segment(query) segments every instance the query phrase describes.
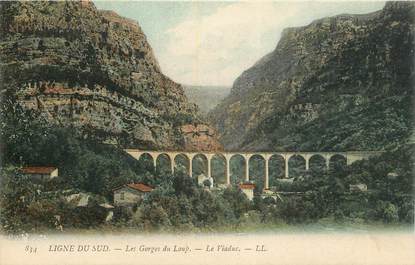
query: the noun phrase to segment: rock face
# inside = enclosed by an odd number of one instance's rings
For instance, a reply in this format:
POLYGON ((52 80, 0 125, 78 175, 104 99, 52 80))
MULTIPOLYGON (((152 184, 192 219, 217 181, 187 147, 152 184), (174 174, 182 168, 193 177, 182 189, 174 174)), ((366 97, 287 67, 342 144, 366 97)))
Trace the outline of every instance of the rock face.
POLYGON ((2 94, 14 95, 16 102, 25 108, 37 110, 50 121, 65 126, 75 126, 89 133, 100 135, 106 141, 119 143, 123 146, 146 148, 183 149, 180 143, 184 142, 184 135, 180 135, 180 126, 187 123, 199 123, 197 107, 187 101, 181 86, 162 74, 159 66, 142 30, 136 22, 119 16, 115 12, 97 10, 92 2, 69 2, 4 2, 0 4, 1 29, 0 38, 0 59, 2 74, 2 94))
POLYGON ((202 150, 217 151, 222 151, 223 147, 219 143, 216 131, 208 126, 203 124, 195 125, 183 125, 181 128, 181 134, 184 135, 184 144, 185 150, 194 151, 202 150))
POLYGON ((388 2, 383 10, 365 15, 341 15, 318 20, 305 27, 285 29, 275 50, 260 60, 236 79, 230 94, 216 109, 210 112, 209 117, 220 133, 220 139, 226 149, 265 150, 370 150, 382 149, 405 140, 411 133, 412 121, 411 117, 414 46, 414 24, 415 4, 408 2, 388 2))

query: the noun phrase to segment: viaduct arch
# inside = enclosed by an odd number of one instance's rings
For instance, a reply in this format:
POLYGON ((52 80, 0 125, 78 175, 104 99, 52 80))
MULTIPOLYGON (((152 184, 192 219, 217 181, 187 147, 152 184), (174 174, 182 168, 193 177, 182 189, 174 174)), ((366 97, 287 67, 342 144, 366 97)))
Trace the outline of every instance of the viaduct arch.
POLYGON ((170 161, 171 171, 174 174, 175 164, 175 158, 180 155, 185 156, 189 162, 188 172, 190 177, 192 174, 192 168, 193 158, 199 155, 204 156, 207 160, 207 177, 211 177, 212 175, 211 161, 214 156, 219 156, 225 159, 225 172, 226 184, 230 186, 230 161, 233 156, 242 156, 244 160, 245 170, 244 180, 248 182, 250 180, 249 175, 249 161, 251 157, 256 156, 262 157, 265 162, 265 175, 264 188, 269 189, 269 161, 274 155, 283 158, 285 165, 285 171, 284 178, 289 178, 289 162, 291 157, 300 156, 305 160, 305 169, 309 171, 310 165, 310 160, 315 156, 319 156, 323 158, 327 169, 329 168, 331 157, 340 156, 346 160, 346 164, 349 165, 356 161, 379 155, 383 152, 379 151, 358 151, 336 152, 202 152, 166 151, 154 151, 134 149, 125 149, 126 152, 136 159, 139 160, 142 155, 147 154, 152 158, 154 169, 157 165, 157 158, 161 155, 167 155, 170 161))

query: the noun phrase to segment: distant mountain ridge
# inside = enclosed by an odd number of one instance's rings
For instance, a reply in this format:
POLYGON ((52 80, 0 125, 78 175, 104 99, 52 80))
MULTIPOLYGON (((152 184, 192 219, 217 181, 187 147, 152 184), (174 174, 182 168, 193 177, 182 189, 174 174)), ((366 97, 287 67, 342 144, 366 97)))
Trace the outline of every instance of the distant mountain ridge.
POLYGON ((225 97, 229 95, 231 87, 221 86, 201 86, 183 85, 184 90, 185 94, 191 103, 198 105, 199 109, 203 114, 207 114, 211 110, 215 108, 225 97))
POLYGON ((209 113, 209 118, 219 131, 221 141, 227 149, 266 150, 378 150, 387 148, 407 141, 413 129, 412 104, 414 69, 414 28, 415 4, 411 2, 387 2, 383 10, 365 15, 341 15, 317 20, 303 27, 285 29, 275 50, 261 59, 254 65, 245 71, 235 80, 230 94, 213 110, 209 113))

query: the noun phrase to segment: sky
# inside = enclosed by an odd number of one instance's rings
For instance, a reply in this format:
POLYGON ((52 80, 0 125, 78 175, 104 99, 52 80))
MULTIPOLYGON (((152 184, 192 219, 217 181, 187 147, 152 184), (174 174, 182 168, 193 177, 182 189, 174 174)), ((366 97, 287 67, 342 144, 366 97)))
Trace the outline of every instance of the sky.
POLYGON ((382 9, 385 3, 380 1, 360 2, 352 2, 348 1, 336 2, 332 1, 326 2, 309 1, 305 2, 292 1, 288 2, 210 2, 190 1, 186 2, 112 1, 93 1, 98 9, 112 10, 123 16, 136 20, 144 31, 164 74, 179 83, 189 85, 218 86, 231 86, 237 77, 262 57, 275 49, 284 28, 298 26, 304 26, 319 18, 341 14, 361 14, 368 13, 382 9))

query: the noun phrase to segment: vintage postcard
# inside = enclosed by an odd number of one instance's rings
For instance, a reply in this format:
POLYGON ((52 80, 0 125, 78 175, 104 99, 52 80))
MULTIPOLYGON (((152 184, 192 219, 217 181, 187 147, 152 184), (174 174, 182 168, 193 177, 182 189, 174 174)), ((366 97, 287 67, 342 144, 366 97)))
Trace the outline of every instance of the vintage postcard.
POLYGON ((415 2, 363 1, 265 1, 0 1, 0 264, 311 264, 415 264, 414 201, 414 98, 415 2))

